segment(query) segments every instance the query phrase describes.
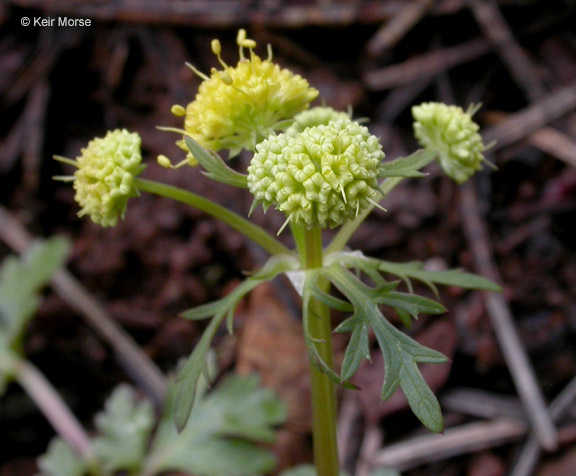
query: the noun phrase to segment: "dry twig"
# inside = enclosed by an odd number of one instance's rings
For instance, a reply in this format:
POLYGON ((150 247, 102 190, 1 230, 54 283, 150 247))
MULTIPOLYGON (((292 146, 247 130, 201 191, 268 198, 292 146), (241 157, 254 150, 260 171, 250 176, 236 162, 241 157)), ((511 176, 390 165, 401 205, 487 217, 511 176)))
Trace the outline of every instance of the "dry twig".
MULTIPOLYGON (((62 269, 55 274, 52 280, 52 285, 56 292, 72 307, 81 313, 98 334, 114 349, 121 365, 158 405, 163 401, 166 385, 164 377, 158 368, 120 327, 97 300, 93 298, 85 288, 67 271, 62 269)), ((0 238, 16 251, 21 253, 30 246, 32 238, 27 232, 8 211, 0 206, 0 238)))
POLYGON ((529 430, 525 423, 510 419, 499 419, 492 421, 467 424, 454 428, 447 429, 442 435, 429 434, 424 436, 415 438, 405 442, 392 445, 378 452, 372 460, 373 467, 393 468, 402 471, 427 463, 442 460, 459 455, 479 451, 518 439, 529 430))
POLYGON ((467 0, 484 34, 492 44, 503 60, 511 75, 530 100, 534 101, 539 99, 547 93, 529 57, 518 43, 506 21, 501 14, 496 4, 491 0, 467 0))
POLYGON ((426 14, 433 4, 433 0, 416 0, 407 4, 400 12, 387 22, 380 28, 369 42, 367 48, 370 55, 377 56, 391 48, 405 36, 408 31, 426 14))
MULTIPOLYGON (((488 313, 490 317, 503 354, 529 419, 537 435, 539 443, 548 450, 554 450, 557 446, 557 432, 545 406, 545 402, 527 355, 526 351, 520 339, 509 308, 503 295, 495 293, 483 293, 488 313)), ((461 188, 461 212, 464 223, 465 232, 470 243, 477 269, 484 276, 497 282, 501 282, 501 278, 492 257, 493 256, 485 224, 482 221, 475 191, 472 184, 468 183, 461 188)))

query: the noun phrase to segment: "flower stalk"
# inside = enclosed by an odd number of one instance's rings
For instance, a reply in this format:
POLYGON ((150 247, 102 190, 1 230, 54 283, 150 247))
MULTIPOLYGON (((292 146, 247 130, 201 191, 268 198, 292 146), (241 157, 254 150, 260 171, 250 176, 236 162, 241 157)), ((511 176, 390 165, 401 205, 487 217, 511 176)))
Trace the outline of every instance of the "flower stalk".
POLYGON ((254 224, 228 209, 194 193, 172 186, 153 181, 137 178, 135 184, 139 191, 144 191, 187 204, 208 214, 232 227, 273 255, 280 254, 289 254, 290 250, 269 234, 262 228, 254 224))
MULTIPOLYGON (((318 476, 339 476, 339 464, 336 431, 337 410, 336 395, 334 384, 327 375, 318 368, 314 362, 310 362, 312 402, 313 420, 314 458, 318 476)), ((315 345, 320 356, 328 366, 332 367, 333 355, 331 337, 332 332, 329 307, 313 298, 309 303, 310 309, 309 333, 315 338, 315 345)), ((305 232, 306 243, 304 261, 305 270, 323 267, 322 231, 318 228, 313 228, 305 232)), ((329 283, 325 281, 318 284, 324 291, 328 291, 329 283)))

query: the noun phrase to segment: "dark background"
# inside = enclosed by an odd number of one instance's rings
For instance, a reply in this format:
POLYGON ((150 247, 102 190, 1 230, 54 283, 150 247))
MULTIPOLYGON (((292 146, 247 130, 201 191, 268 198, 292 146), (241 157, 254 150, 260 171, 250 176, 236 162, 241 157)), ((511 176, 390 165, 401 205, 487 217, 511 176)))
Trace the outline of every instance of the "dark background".
MULTIPOLYGON (((410 105, 437 99, 463 106, 482 101, 477 118, 488 140, 498 140, 489 157, 499 169, 486 168, 466 186, 467 196, 434 165, 425 179, 406 181, 383 202, 388 212, 375 211, 350 243, 368 254, 389 260, 422 260, 435 270, 458 266, 479 273, 478 260, 497 267, 506 299, 547 401, 553 400, 575 373, 576 189, 576 9, 573 2, 535 0, 406 2, 192 1, 90 2, 19 0, 0 2, 0 203, 37 237, 63 233, 74 240, 68 267, 166 373, 194 347, 203 326, 178 319, 178 312, 220 297, 266 258, 263 252, 226 227, 187 207, 147 195, 130 201, 125 220, 109 230, 77 218, 72 187, 50 179, 72 171, 50 158, 54 153, 74 158, 90 139, 118 127, 141 133, 147 169, 143 175, 189 189, 246 215, 252 199, 246 193, 215 184, 188 166, 176 172, 163 170, 154 161, 160 152, 178 162, 182 157, 174 134, 158 131, 156 125, 182 126, 169 107, 193 100, 199 81, 184 64, 187 60, 206 73, 217 64, 210 50, 210 39, 220 38, 227 63, 236 63, 235 33, 242 26, 259 44, 257 52, 265 56, 265 43, 272 43, 277 62, 307 77, 325 103, 339 110, 352 106, 355 117, 368 117, 370 130, 381 138, 388 159, 402 156, 417 148, 411 132, 410 105), (23 17, 71 17, 91 19, 91 27, 22 27, 23 17), (488 262, 473 250, 489 245, 488 262)), ((257 292, 239 309, 235 337, 219 334, 217 341, 221 370, 260 371, 264 382, 276 389, 291 406, 290 419, 276 446, 282 468, 311 458, 306 361, 299 333, 298 302, 282 280, 257 292)), ((89 430, 109 391, 128 377, 107 345, 65 301, 50 291, 27 336, 26 354, 54 384, 89 430)), ((425 373, 441 398, 463 387, 509 398, 518 407, 517 393, 495 337, 482 294, 450 288, 440 290, 448 315, 418 320, 410 334, 448 354, 454 363, 425 373)), ((362 392, 342 394, 344 449, 348 470, 370 464, 373 455, 364 436, 377 434, 384 446, 422 431, 400 397, 386 404, 376 403, 382 376, 380 365, 361 367, 362 392)), ((44 452, 54 430, 15 383, 0 400, 0 476, 33 475, 35 458, 44 452)), ((490 449, 419 466, 403 475, 506 475, 516 456, 520 442, 500 444, 496 433, 490 449)), ((562 421, 560 450, 541 458, 538 475, 570 475, 576 471, 574 407, 562 421)), ((455 426, 478 420, 446 402, 446 423, 455 426)), ((253 219, 274 233, 285 219, 271 210, 266 216, 258 210, 253 219)), ((12 251, 0 240, 0 257, 12 251)), ((235 166, 246 167, 249 157, 241 156, 235 166)), ((340 356, 345 341, 335 340, 340 356)))

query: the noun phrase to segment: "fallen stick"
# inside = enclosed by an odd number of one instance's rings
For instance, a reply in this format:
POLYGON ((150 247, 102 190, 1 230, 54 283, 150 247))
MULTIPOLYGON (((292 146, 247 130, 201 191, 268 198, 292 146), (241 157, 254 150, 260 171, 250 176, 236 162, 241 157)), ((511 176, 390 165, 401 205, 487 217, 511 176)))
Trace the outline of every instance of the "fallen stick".
MULTIPOLYGON (((166 389, 165 377, 152 361, 122 329, 109 313, 105 309, 78 281, 73 275, 64 269, 62 269, 55 273, 51 282, 53 288, 69 305, 83 315, 87 322, 114 351, 120 363, 131 377, 142 387, 158 406, 163 402, 166 389)), ((32 238, 28 233, 6 209, 0 206, 0 238, 13 249, 21 254, 31 245, 32 238)))

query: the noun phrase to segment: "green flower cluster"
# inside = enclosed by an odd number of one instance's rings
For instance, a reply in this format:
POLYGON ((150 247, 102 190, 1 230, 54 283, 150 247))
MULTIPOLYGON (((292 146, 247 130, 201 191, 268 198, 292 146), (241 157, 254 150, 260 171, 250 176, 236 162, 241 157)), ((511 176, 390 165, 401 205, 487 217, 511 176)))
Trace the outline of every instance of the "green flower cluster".
POLYGON ((94 138, 82 151, 75 164, 78 168, 75 173, 74 188, 76 192, 75 199, 82 208, 78 216, 89 215, 94 222, 106 227, 115 226, 119 218, 123 218, 128 198, 139 194, 134 185, 134 177, 140 174, 143 169, 141 151, 141 140, 139 135, 125 130, 115 130, 107 133, 104 138, 94 138))
POLYGON ((257 146, 255 154, 248 169, 248 186, 257 201, 266 207, 273 206, 285 213, 289 220, 310 229, 316 227, 335 227, 356 216, 378 195, 378 180, 380 167, 384 154, 377 138, 369 133, 367 128, 349 119, 343 119, 308 128, 293 136, 287 134, 273 135, 257 146))
POLYGON ((442 103, 428 102, 412 108, 412 114, 415 120, 414 125, 415 136, 422 146, 437 153, 442 167, 447 174, 458 183, 462 183, 466 181, 477 171, 481 170, 484 159, 483 153, 486 148, 479 133, 479 127, 472 119, 473 109, 466 112, 460 107, 447 105, 442 103))

